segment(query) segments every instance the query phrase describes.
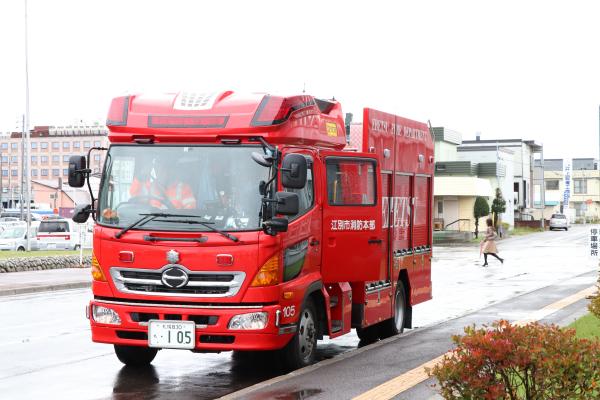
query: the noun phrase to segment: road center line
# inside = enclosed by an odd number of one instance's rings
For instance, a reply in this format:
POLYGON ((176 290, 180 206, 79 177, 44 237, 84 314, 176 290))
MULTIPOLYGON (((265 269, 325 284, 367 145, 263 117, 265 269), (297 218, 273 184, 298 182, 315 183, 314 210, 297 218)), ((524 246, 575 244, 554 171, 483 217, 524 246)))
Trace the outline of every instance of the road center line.
MULTIPOLYGON (((429 377, 424 368, 432 368, 442 361, 443 357, 452 353, 448 352, 442 355, 400 375, 376 387, 353 398, 353 400, 385 400, 390 399, 407 390, 428 379, 429 377)), ((596 290, 596 286, 592 286, 549 305, 535 312, 528 318, 512 323, 521 326, 531 322, 540 320, 572 304, 593 294, 596 290)))

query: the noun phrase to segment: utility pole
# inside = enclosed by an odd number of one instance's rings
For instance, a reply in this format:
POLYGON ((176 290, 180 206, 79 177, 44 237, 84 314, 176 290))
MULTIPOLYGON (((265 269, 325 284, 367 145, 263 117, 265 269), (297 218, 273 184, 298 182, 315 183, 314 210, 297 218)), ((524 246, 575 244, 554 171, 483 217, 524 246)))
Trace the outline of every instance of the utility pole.
POLYGON ((27 251, 31 250, 30 238, 31 226, 31 215, 30 208, 31 188, 29 168, 29 159, 30 143, 29 120, 30 115, 29 104, 29 87, 28 64, 28 36, 27 13, 27 0, 24 0, 25 10, 25 87, 26 93, 25 100, 26 98, 25 113, 25 128, 26 140, 25 145, 26 149, 25 160, 26 180, 27 185, 25 193, 26 193, 27 221, 26 247, 27 251))
POLYGON ((24 220, 23 216, 24 206, 23 201, 24 203, 24 196, 23 192, 24 188, 24 180, 26 172, 24 168, 25 166, 24 151, 25 129, 25 117, 23 114, 22 123, 21 149, 21 165, 20 178, 21 176, 20 183, 20 195, 19 199, 20 209, 20 220, 22 221, 24 220))

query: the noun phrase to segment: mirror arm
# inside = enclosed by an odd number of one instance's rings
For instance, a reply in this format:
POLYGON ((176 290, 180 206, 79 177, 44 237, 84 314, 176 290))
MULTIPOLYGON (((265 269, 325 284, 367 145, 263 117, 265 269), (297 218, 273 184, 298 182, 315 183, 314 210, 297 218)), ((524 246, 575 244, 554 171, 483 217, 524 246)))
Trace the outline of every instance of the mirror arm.
POLYGON ((97 222, 96 215, 96 211, 93 206, 96 200, 94 197, 93 190, 92 190, 89 178, 92 171, 90 167, 91 152, 94 150, 105 151, 109 148, 99 147, 93 147, 88 150, 86 161, 86 170, 80 170, 84 173, 91 199, 90 213, 94 221, 97 222))

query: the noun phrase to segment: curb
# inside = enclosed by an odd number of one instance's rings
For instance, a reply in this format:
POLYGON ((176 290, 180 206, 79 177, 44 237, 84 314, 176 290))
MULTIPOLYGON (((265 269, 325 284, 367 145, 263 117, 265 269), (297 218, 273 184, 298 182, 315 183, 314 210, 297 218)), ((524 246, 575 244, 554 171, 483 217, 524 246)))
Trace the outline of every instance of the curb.
POLYGON ((77 282, 60 284, 43 286, 30 286, 20 287, 12 289, 0 289, 0 297, 7 296, 17 295, 22 294, 31 294, 40 292, 55 291, 70 289, 89 288, 91 287, 91 282, 85 281, 86 282, 77 282))

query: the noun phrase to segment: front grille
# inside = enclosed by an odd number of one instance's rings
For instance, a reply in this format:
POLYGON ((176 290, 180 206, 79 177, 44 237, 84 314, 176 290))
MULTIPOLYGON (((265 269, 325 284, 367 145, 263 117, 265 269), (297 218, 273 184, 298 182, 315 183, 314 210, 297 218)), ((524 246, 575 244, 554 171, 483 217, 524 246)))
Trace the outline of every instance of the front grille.
POLYGON ((138 269, 113 267, 109 270, 114 283, 118 290, 124 293, 133 293, 153 296, 163 295, 167 295, 187 297, 230 297, 236 295, 245 279, 245 272, 235 272, 191 271, 181 265, 175 264, 167 264, 158 270, 138 269), (180 268, 188 274, 188 281, 185 286, 178 288, 173 288, 165 285, 162 281, 162 275, 163 271, 175 267, 180 268))
POLYGON ((211 343, 230 344, 234 342, 235 338, 235 336, 227 335, 201 335, 199 339, 200 343, 211 343))
POLYGON ((132 322, 148 322, 151 320, 156 320, 160 319, 167 320, 184 320, 193 321, 197 325, 215 325, 217 322, 219 317, 210 315, 174 314, 165 314, 164 318, 160 318, 159 314, 155 313, 151 313, 132 312, 130 315, 132 322))
POLYGON ((147 332, 131 331, 117 330, 116 333, 117 337, 121 338, 122 339, 143 340, 147 340, 148 338, 147 332))
POLYGON ((162 285, 152 285, 128 283, 123 284, 127 290, 134 292, 153 293, 155 292, 163 294, 175 294, 220 295, 227 293, 229 291, 229 287, 192 287, 172 288, 162 285))

